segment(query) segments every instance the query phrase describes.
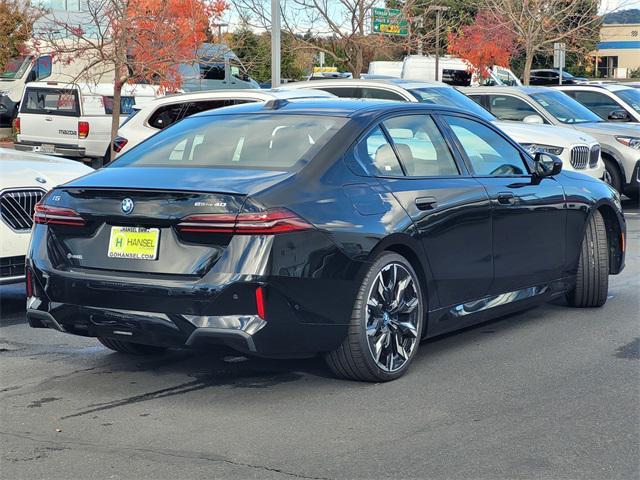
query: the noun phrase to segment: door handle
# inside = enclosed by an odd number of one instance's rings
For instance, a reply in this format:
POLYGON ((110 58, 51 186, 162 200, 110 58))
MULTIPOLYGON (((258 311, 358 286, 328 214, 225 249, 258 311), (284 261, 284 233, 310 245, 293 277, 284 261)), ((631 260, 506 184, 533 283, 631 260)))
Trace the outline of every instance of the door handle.
POLYGON ((415 199, 415 203, 417 208, 420 210, 431 210, 437 207, 437 199, 434 197, 420 197, 415 199))
POLYGON ((514 194, 511 192, 500 192, 497 196, 498 203, 506 205, 511 205, 516 203, 516 199, 514 194))

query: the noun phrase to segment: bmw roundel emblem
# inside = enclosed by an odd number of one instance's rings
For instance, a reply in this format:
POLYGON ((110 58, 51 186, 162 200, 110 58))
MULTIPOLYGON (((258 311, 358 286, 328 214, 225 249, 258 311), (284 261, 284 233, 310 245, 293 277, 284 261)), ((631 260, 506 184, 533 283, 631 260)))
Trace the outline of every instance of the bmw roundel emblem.
POLYGON ((134 207, 134 203, 132 199, 128 198, 126 198, 122 200, 121 205, 121 209, 125 214, 129 214, 133 211, 134 207))

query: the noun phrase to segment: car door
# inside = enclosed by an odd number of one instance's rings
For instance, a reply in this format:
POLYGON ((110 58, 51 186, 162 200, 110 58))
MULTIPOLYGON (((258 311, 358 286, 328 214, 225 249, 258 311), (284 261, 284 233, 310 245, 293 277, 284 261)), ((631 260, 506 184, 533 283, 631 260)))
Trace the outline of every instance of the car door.
POLYGON ((448 141, 444 138, 433 117, 424 114, 398 116, 384 120, 379 126, 371 131, 357 146, 356 155, 359 160, 401 204, 413 221, 417 235, 423 246, 436 286, 441 308, 461 304, 486 295, 492 281, 493 271, 489 198, 483 186, 468 174, 462 165, 457 162, 448 141))
POLYGON ((494 266, 494 280, 490 290, 490 294, 498 294, 552 281, 562 277, 565 254, 565 235, 566 213, 563 187, 554 177, 540 178, 530 173, 531 168, 521 151, 510 141, 493 127, 470 118, 448 113, 445 118, 474 177, 483 184, 491 200, 494 266))

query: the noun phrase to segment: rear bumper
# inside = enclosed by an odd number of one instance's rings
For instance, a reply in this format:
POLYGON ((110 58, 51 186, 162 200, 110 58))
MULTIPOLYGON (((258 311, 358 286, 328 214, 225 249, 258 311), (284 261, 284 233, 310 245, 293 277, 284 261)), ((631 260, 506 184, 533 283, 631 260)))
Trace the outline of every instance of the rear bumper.
POLYGON ((334 349, 345 339, 353 299, 350 295, 351 288, 342 281, 334 281, 334 286, 327 289, 326 280, 321 280, 228 274, 216 276, 214 284, 168 282, 142 285, 122 283, 122 278, 96 279, 97 275, 58 275, 40 271, 31 265, 34 295, 27 299, 27 316, 30 326, 36 328, 49 328, 71 334, 92 337, 104 337, 144 344, 171 347, 204 347, 221 343, 244 353, 273 358, 305 357, 334 349), (259 318, 255 292, 260 285, 263 289, 265 298, 265 319, 259 318), (317 302, 313 299, 312 291, 318 291, 317 302))
POLYGON ((43 153, 51 155, 57 155, 74 158, 82 158, 86 157, 86 148, 72 145, 62 144, 53 144, 54 149, 53 152, 46 152, 41 150, 43 142, 19 141, 14 144, 14 149, 21 151, 43 153))

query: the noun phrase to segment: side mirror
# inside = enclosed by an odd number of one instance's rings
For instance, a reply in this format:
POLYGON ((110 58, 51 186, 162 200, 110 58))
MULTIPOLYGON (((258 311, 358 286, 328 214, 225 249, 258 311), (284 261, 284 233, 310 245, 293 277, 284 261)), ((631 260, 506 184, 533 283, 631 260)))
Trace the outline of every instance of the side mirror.
POLYGON ((534 156, 534 161, 535 165, 534 172, 537 177, 548 177, 556 175, 561 172, 563 163, 559 157, 545 152, 536 152, 534 156))
POLYGON ((608 116, 608 120, 613 121, 623 122, 630 121, 629 113, 622 109, 617 109, 610 112, 609 112, 608 116))
POLYGON ((533 115, 528 115, 523 118, 523 122, 529 124, 544 124, 544 121, 542 117, 536 114, 531 114, 533 115))

